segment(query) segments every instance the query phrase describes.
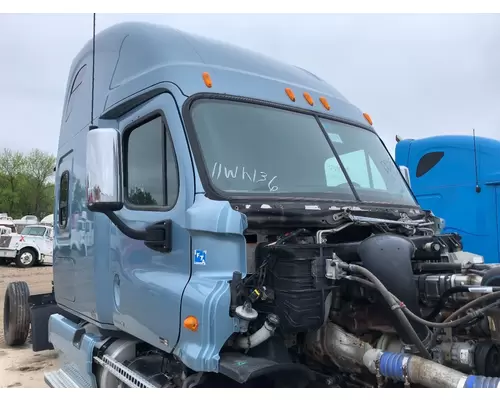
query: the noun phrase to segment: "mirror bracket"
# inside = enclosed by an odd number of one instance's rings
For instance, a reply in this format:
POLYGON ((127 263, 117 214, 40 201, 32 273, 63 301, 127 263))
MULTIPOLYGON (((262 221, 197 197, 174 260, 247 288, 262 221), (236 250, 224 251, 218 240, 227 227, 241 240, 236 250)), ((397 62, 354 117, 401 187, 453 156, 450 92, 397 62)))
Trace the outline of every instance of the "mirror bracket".
POLYGON ((121 202, 114 202, 112 203, 99 203, 87 204, 87 209, 92 212, 101 213, 103 213, 107 215, 106 213, 108 212, 112 212, 119 211, 123 208, 123 203, 121 202))
POLYGON ((145 245, 149 248, 156 251, 164 253, 170 253, 172 249, 172 243, 171 239, 172 235, 172 220, 164 220, 151 225, 146 228, 146 234, 145 245))
POLYGON ((169 253, 172 249, 172 243, 171 239, 172 235, 172 222, 170 219, 158 222, 151 225, 147 226, 145 230, 138 230, 131 228, 125 223, 112 211, 107 210, 103 212, 119 230, 122 233, 126 236, 132 239, 144 241, 145 245, 151 249, 163 253, 169 253))

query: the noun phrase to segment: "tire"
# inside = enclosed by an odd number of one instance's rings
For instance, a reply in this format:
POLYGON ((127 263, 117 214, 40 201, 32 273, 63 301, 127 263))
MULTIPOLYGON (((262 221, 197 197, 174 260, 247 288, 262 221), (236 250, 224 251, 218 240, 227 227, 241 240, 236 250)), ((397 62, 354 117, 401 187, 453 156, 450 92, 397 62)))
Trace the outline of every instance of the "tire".
POLYGON ((24 248, 19 251, 16 257, 15 261, 17 266, 21 268, 25 268, 32 267, 37 261, 37 256, 34 250, 33 250, 29 248, 24 248))
POLYGON ((3 320, 4 336, 5 343, 9 346, 19 346, 24 345, 28 337, 30 328, 30 308, 28 300, 30 294, 28 284, 23 281, 9 283, 6 289, 4 303, 4 316, 3 320))

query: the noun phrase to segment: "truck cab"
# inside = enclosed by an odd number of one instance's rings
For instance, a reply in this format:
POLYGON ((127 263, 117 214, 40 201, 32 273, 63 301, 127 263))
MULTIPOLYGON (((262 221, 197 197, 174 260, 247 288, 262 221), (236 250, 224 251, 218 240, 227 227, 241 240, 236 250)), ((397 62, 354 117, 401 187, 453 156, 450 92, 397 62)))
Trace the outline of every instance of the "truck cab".
POLYGON ((500 142, 489 138, 458 135, 443 135, 420 139, 407 139, 399 141, 396 145, 395 158, 398 165, 408 168, 411 187, 421 206, 425 209, 430 209, 445 220, 444 232, 456 232, 462 235, 464 248, 471 252, 482 254, 486 262, 500 263, 499 209, 500 199, 500 142))
MULTIPOLYGON (((487 362, 469 364, 477 349, 461 337, 453 336, 453 344, 465 347, 467 366, 444 366, 439 360, 455 362, 456 348, 441 344, 441 336, 423 322, 423 310, 441 310, 440 300, 449 287, 434 285, 447 270, 457 275, 451 282, 481 282, 481 277, 462 272, 462 263, 469 260, 455 234, 442 234, 434 214, 422 209, 373 126, 372 119, 326 82, 310 72, 244 49, 164 27, 126 22, 102 31, 77 54, 69 72, 58 144, 54 212, 53 293, 27 297, 31 307, 32 344, 35 351, 53 348, 59 351, 61 369, 45 374, 50 387, 151 388, 204 387, 376 387, 382 376, 406 373, 393 386, 457 387, 471 384, 500 386, 500 378, 485 378, 487 362), (458 368, 484 373, 470 378, 458 368), (409 320, 400 305, 417 319, 409 320), (423 374, 417 365, 427 366, 423 374)), ((10 283, 7 290, 10 317, 4 318, 7 344, 20 344, 26 339, 30 321, 15 307, 29 291, 25 283, 10 283)), ((476 261, 478 268, 491 268, 476 261)), ((450 305, 456 311, 462 303, 450 305)))
POLYGON ((0 215, 0 227, 9 229, 11 233, 16 233, 16 226, 12 218, 7 215, 8 214, 2 214, 4 215, 0 215))
MULTIPOLYGON (((313 74, 248 51, 166 28, 145 24, 120 24, 96 35, 95 56, 99 66, 92 76, 92 41, 77 56, 71 68, 61 126, 56 172, 55 244, 53 261, 55 297, 58 307, 95 327, 96 341, 124 332, 180 359, 185 366, 198 371, 232 370, 231 357, 221 361, 220 353, 228 339, 240 330, 235 310, 237 300, 230 282, 243 280, 256 269, 254 252, 263 236, 274 237, 287 227, 271 215, 298 207, 303 211, 360 204, 398 206, 397 219, 401 208, 417 219, 419 207, 379 137, 374 133, 371 118, 346 100, 337 90, 313 74), (339 153, 362 152, 374 177, 356 169, 358 159, 345 155, 345 166, 340 165, 328 139, 334 140, 339 153), (89 233, 93 237, 85 253, 66 244, 89 233), (83 206, 91 223, 89 230, 77 219, 83 206), (274 220, 269 232, 263 226, 274 220)), ((81 328, 59 314, 51 316, 48 328, 50 342, 63 353, 72 352, 73 335, 81 328)), ((293 330, 309 329, 299 313, 282 321, 293 330)), ((82 364, 80 370, 82 379, 92 386, 97 381, 82 364)), ((100 386, 113 385, 107 374, 96 379, 100 386)), ((59 379, 53 374, 47 379, 54 384, 59 379)))

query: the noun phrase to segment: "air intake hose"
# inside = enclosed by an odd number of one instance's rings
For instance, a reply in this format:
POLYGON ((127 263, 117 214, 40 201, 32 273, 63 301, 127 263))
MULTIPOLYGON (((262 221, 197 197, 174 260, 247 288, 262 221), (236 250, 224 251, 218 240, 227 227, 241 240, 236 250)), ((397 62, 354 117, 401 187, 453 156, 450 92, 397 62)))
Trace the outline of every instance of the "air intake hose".
POLYGON ((429 388, 500 388, 500 378, 471 375, 466 375, 458 371, 437 363, 433 361, 424 359, 420 357, 408 354, 400 353, 384 352, 378 349, 368 349, 363 356, 363 362, 368 369, 373 373, 378 373, 383 376, 398 381, 405 381, 422 385, 429 388))
MULTIPOLYGON (((414 244, 409 240, 402 236, 391 234, 377 234, 369 237, 361 242, 358 249, 358 253, 362 262, 364 267, 376 276, 389 291, 402 301, 403 301, 408 309, 418 316, 422 317, 419 305, 417 288, 414 281, 413 272, 411 261, 415 250, 414 244)), ((403 342, 407 344, 412 344, 411 339, 396 316, 384 302, 384 307, 387 307, 387 314, 395 327, 403 342)), ((410 321, 411 324, 421 341, 425 343, 430 337, 430 332, 427 327, 414 321, 410 321)))

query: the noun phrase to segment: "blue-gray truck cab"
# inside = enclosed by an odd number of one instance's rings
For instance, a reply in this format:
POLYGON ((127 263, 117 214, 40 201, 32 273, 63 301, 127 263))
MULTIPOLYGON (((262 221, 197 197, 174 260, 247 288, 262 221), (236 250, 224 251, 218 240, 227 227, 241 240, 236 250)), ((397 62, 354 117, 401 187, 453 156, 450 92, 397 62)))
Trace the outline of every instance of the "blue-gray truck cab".
POLYGON ((46 383, 52 387, 334 387, 499 387, 498 362, 490 362, 498 353, 498 335, 493 331, 470 330, 468 326, 495 318, 497 294, 477 300, 500 276, 493 266, 472 260, 476 256, 463 252, 458 235, 440 233, 439 220, 430 212, 422 210, 368 117, 322 79, 302 69, 242 49, 163 27, 139 23, 124 23, 102 31, 79 52, 70 68, 57 153, 53 293, 30 296, 26 282, 13 282, 7 287, 4 320, 6 342, 13 346, 24 342, 31 324, 33 351, 55 348, 60 354, 61 369, 46 373, 46 383), (89 246, 71 245, 82 212, 91 223, 89 246), (426 314, 449 315, 455 310, 459 318, 440 323, 426 314), (462 283, 475 288, 475 293, 455 292, 462 283), (474 310, 473 318, 461 312, 468 309, 474 310), (441 332, 452 323, 454 332, 441 332), (488 288, 483 285, 484 274, 488 274, 488 288))
POLYGON ((396 144, 395 159, 397 164, 408 168, 412 190, 423 208, 431 210, 445 220, 444 232, 457 232, 462 238, 464 248, 471 252, 481 254, 488 263, 500 263, 500 232, 498 216, 498 207, 500 196, 500 142, 490 138, 459 135, 443 135, 414 140, 410 139, 401 140, 396 144))

